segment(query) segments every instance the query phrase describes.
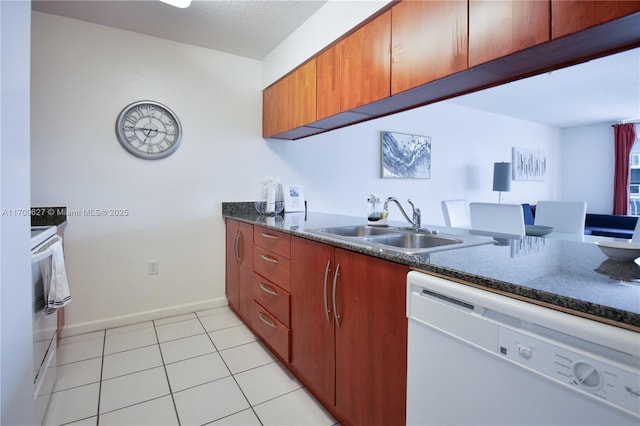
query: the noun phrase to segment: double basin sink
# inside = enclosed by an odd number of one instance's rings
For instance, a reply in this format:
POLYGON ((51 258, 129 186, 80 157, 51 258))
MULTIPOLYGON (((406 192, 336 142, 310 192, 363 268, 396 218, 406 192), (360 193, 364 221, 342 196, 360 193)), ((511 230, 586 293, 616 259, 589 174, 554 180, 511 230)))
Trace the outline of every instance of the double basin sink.
POLYGON ((381 227, 361 225, 352 226, 332 227, 306 230, 308 232, 372 247, 413 255, 485 244, 491 244, 496 242, 491 238, 476 236, 466 236, 435 234, 431 231, 424 229, 389 227, 381 227))

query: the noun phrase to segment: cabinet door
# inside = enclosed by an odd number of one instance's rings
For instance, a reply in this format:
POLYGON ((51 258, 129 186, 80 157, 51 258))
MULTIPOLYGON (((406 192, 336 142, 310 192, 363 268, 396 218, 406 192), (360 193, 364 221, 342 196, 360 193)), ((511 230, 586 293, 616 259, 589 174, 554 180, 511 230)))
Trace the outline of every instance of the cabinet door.
POLYGON ((604 1, 570 0, 551 0, 552 34, 553 39, 557 38, 583 30, 592 26, 606 22, 640 11, 640 1, 614 1, 610 0, 604 1))
POLYGON ((340 98, 341 94, 341 43, 336 43, 317 57, 317 95, 316 118, 318 120, 337 114, 341 112, 340 98))
POLYGON ((287 108, 286 104, 288 88, 288 80, 282 79, 267 88, 263 92, 263 137, 268 137, 273 136, 288 130, 289 120, 287 113, 287 108))
POLYGON ((347 111, 390 96, 390 56, 391 34, 391 10, 381 15, 341 41, 341 110, 347 111))
POLYGON ((299 238, 292 238, 291 289, 291 365, 311 391, 326 405, 333 406, 335 399, 335 380, 334 323, 332 313, 325 310, 325 301, 331 307, 330 295, 333 274, 331 270, 334 250, 331 246, 299 238), (327 279, 327 287, 325 288, 325 275, 327 279))
POLYGON ((290 77, 290 82, 288 98, 288 103, 290 107, 291 120, 290 129, 293 129, 315 121, 316 119, 316 60, 314 59, 299 67, 290 77))
POLYGON ((550 5, 548 1, 531 0, 513 1, 487 0, 469 0, 469 68, 539 44, 550 40, 550 5))
POLYGON ((302 65, 282 79, 267 88, 263 92, 263 137, 269 137, 296 128, 315 121, 316 117, 316 61, 314 59, 302 65))
POLYGON ((238 268, 238 291, 239 313, 242 318, 246 320, 252 317, 253 271, 253 225, 241 222, 238 222, 238 231, 240 235, 238 241, 238 251, 239 255, 238 268))
POLYGON ((239 255, 238 250, 238 241, 239 237, 238 230, 238 222, 231 219, 226 219, 225 258, 225 293, 230 307, 236 311, 239 311, 239 284, 238 259, 239 255))
POLYGON ((468 53, 467 44, 467 0, 434 1, 404 1, 392 7, 392 33, 391 94, 395 94, 461 71, 467 68, 468 53))
POLYGON ((335 249, 335 262, 339 267, 337 312, 340 317, 340 324, 336 328, 336 410, 355 425, 405 425, 406 409, 407 324, 406 311, 406 277, 409 267, 340 249, 335 249))

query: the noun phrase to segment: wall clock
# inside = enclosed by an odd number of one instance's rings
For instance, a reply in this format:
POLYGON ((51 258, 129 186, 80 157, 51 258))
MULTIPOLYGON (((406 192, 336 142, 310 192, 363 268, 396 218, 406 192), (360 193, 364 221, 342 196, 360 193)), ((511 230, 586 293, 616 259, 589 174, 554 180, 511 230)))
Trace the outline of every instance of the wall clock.
POLYGON ((140 158, 152 160, 167 157, 176 151, 180 144, 182 136, 182 126, 176 114, 166 106, 154 101, 145 100, 132 103, 126 106, 119 114, 116 121, 116 135, 121 145, 130 153, 140 158))

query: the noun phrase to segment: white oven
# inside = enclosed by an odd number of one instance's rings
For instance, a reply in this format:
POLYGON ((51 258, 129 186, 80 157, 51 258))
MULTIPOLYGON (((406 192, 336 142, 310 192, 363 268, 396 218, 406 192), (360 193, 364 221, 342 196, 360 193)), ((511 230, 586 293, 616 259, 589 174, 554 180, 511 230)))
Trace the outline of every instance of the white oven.
POLYGON ((55 384, 57 376, 56 368, 57 362, 56 356, 57 336, 57 313, 45 314, 45 303, 44 288, 41 270, 41 263, 52 255, 53 251, 52 246, 61 240, 60 236, 56 234, 56 226, 48 227, 32 227, 31 231, 32 297, 33 339, 34 369, 33 373, 34 387, 34 396, 36 411, 36 418, 37 424, 42 424, 49 400, 55 384))

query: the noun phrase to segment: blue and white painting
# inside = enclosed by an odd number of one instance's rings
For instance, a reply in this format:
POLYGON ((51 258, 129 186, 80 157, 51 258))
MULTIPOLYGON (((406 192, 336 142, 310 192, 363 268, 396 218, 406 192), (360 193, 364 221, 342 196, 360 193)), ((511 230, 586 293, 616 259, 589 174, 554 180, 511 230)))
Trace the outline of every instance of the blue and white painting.
POLYGON ((431 175, 431 137, 423 136, 382 131, 381 134, 382 156, 382 178, 405 178, 430 179, 431 175))
POLYGON ((542 150, 516 147, 512 147, 512 161, 513 165, 512 172, 512 176, 513 180, 540 181, 544 181, 546 173, 546 168, 547 164, 545 152, 542 150))

